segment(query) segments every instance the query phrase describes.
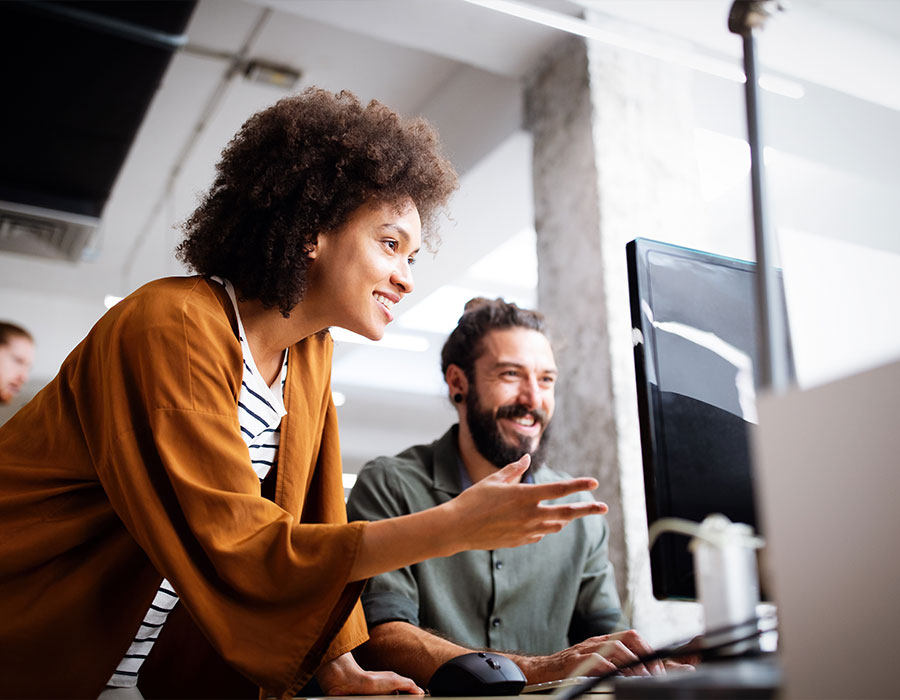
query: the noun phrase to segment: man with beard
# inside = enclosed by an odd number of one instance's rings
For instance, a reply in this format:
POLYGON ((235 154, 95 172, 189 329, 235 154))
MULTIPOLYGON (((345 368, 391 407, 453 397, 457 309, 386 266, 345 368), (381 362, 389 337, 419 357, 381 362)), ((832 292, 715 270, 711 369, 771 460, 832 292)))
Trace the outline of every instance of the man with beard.
MULTIPOLYGON (((565 529, 514 550, 468 551, 446 558, 434 559, 373 578, 362 597, 371 640, 360 649, 363 661, 372 669, 390 669, 412 678, 423 687, 442 662, 473 650, 518 650, 507 654, 521 667, 530 685, 584 673, 585 660, 594 660, 592 673, 603 673, 628 664, 653 650, 629 627, 621 611, 612 564, 608 561, 608 528, 602 515, 578 520, 565 529)), ((557 369, 542 315, 501 300, 472 299, 442 349, 442 369, 459 422, 433 444, 415 446, 394 457, 380 457, 363 467, 348 502, 349 519, 375 520, 410 513, 446 502, 468 487, 529 452, 533 464, 522 480, 541 484, 568 477, 542 463, 545 439, 553 412, 557 369)), ((662 673, 664 668, 658 661, 625 669, 624 674, 662 673)), ((554 502, 576 502, 593 498, 580 492, 554 502)))

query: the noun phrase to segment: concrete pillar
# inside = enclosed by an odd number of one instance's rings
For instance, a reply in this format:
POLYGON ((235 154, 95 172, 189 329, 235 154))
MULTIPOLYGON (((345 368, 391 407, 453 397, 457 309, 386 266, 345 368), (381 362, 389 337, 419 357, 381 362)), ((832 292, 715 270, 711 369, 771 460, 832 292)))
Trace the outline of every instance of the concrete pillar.
POLYGON ((550 439, 550 463, 573 474, 596 476, 601 484, 596 496, 610 505, 608 519, 611 530, 610 556, 617 571, 619 592, 624 601, 627 570, 611 375, 600 229, 599 175, 594 150, 587 53, 584 41, 575 38, 561 43, 535 73, 526 91, 526 122, 533 135, 534 210, 538 253, 538 306, 550 319, 560 376, 557 385, 557 406, 550 439))
POLYGON ((683 227, 703 225, 693 151, 693 121, 690 71, 574 36, 561 41, 531 76, 526 87, 526 122, 534 138, 533 180, 539 275, 538 304, 553 324, 560 375, 550 452, 551 463, 572 473, 596 475, 601 484, 597 496, 609 504, 610 556, 616 568, 619 591, 634 625, 654 643, 668 641, 699 622, 697 607, 662 610, 650 594, 646 516, 636 399, 624 244, 637 236, 667 240, 683 227))

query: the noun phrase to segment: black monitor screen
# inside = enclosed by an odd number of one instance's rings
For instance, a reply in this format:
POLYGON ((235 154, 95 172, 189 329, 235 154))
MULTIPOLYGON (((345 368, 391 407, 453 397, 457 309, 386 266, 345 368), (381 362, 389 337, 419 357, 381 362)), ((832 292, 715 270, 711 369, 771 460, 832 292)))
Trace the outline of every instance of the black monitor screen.
MULTIPOLYGON (((757 365, 754 264, 638 238, 627 245, 627 254, 646 499, 649 524, 663 517, 677 517, 699 522, 712 513, 723 513, 733 521, 751 524, 758 533, 748 438, 748 424, 757 422, 753 368, 757 365)), ((666 532, 660 536, 651 552, 651 573, 655 597, 696 599, 692 561, 686 536, 666 532)))

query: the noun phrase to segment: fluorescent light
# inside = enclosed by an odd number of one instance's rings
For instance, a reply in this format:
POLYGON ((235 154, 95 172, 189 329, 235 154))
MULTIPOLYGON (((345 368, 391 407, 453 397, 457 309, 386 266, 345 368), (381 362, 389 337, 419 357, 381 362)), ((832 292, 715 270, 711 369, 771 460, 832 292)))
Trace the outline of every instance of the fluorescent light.
POLYGON ((583 19, 552 11, 536 8, 527 4, 510 0, 463 0, 467 2, 555 29, 662 60, 671 62, 738 82, 744 82, 743 70, 735 63, 707 56, 703 56, 691 51, 682 50, 627 36, 604 29, 583 19))
POLYGON ((357 474, 353 473, 342 473, 342 477, 343 487, 346 489, 352 489, 356 482, 357 478, 357 474))
POLYGON ((346 400, 346 396, 341 392, 333 390, 332 393, 332 399, 335 406, 339 407, 345 404, 346 400))
POLYGON ((108 309, 112 308, 116 304, 124 298, 120 296, 109 295, 105 295, 104 300, 104 306, 108 309))
POLYGON ((333 327, 329 330, 336 343, 348 343, 366 345, 388 349, 394 349, 418 352, 427 351, 430 345, 428 339, 419 335, 396 333, 386 333, 380 341, 374 341, 342 328, 333 327))
POLYGON ((806 94, 803 85, 794 81, 781 78, 768 74, 764 74, 759 77, 758 83, 760 88, 787 97, 794 99, 800 99, 806 94))
MULTIPOLYGON (((627 36, 606 30, 583 19, 557 12, 534 7, 526 3, 509 0, 462 0, 469 3, 572 34, 709 74, 743 84, 746 80, 743 70, 738 63, 700 54, 696 52, 663 45, 627 36)), ((766 80, 760 79, 759 86, 789 97, 803 97, 803 89, 801 85, 785 79, 763 76, 766 80)))

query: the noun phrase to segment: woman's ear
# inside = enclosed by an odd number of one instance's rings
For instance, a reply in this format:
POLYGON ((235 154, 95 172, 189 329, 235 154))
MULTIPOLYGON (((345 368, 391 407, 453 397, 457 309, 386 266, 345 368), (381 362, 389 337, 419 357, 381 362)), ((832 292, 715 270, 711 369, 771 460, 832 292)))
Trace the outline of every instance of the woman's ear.
POLYGON ((316 239, 312 243, 306 244, 305 250, 309 259, 314 259, 317 257, 319 248, 319 241, 322 234, 317 234, 316 239))

